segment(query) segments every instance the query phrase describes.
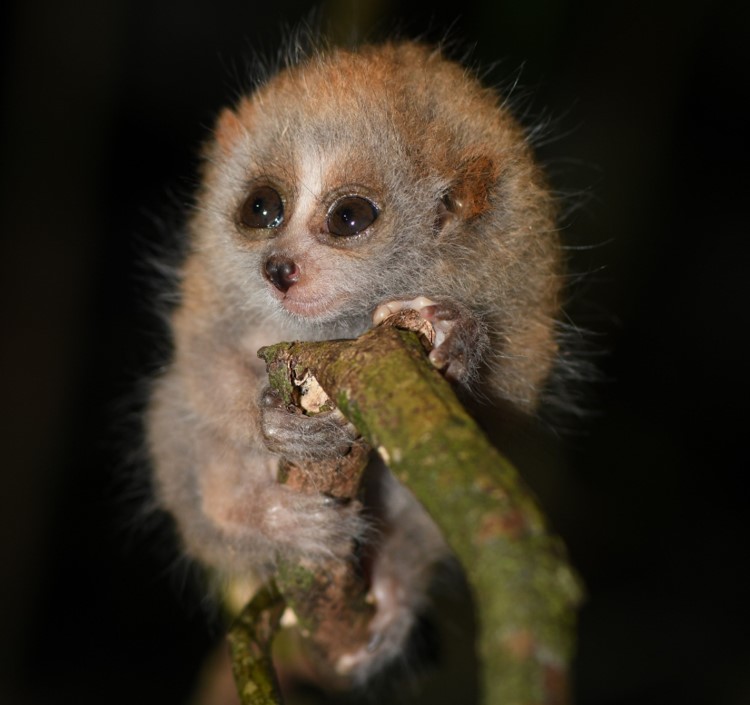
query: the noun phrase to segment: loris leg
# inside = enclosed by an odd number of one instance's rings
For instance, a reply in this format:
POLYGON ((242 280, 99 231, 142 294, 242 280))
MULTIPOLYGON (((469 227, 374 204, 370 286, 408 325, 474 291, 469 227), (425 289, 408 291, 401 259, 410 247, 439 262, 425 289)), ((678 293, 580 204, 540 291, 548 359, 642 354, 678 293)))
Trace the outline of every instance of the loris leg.
POLYGON ((369 627, 370 641, 357 651, 342 658, 338 665, 342 673, 349 673, 356 682, 365 682, 370 675, 395 659, 404 658, 405 648, 419 616, 428 609, 428 592, 437 565, 451 554, 438 528, 412 494, 399 483, 381 462, 371 469, 374 479, 370 481, 367 492, 374 497, 375 505, 370 510, 381 515, 378 524, 379 538, 372 570, 371 593, 377 610, 369 627))
POLYGON ((164 387, 156 392, 151 412, 151 452, 156 461, 157 490, 162 503, 177 519, 188 553, 232 575, 273 565, 279 555, 294 559, 301 556, 317 559, 348 556, 352 539, 365 534, 367 523, 360 517, 355 503, 344 506, 322 495, 301 493, 277 483, 278 456, 257 445, 245 444, 222 434, 224 429, 212 427, 185 404, 178 387, 164 387))

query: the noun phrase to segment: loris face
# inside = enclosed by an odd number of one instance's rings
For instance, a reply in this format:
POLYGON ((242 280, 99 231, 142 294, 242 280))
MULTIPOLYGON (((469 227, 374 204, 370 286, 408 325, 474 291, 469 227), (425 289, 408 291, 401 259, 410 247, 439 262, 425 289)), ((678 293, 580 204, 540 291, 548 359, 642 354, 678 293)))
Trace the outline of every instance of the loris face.
POLYGON ((289 99, 285 92, 266 102, 263 92, 242 103, 236 111, 223 113, 217 129, 217 138, 202 201, 205 217, 213 221, 209 233, 220 241, 211 243, 225 258, 225 273, 250 297, 257 297, 270 311, 310 323, 365 319, 381 299, 418 291, 423 284, 426 259, 416 255, 414 244, 431 238, 440 204, 441 184, 428 184, 413 173, 413 166, 403 156, 402 135, 386 122, 387 110, 359 111, 354 121, 349 112, 350 94, 340 100, 317 97, 314 86, 306 85, 307 92, 289 99), (325 101, 318 111, 309 104, 314 100, 325 101), (306 105, 306 115, 296 106, 301 102, 306 105))
MULTIPOLYGON (((483 146, 492 141, 497 149, 498 113, 484 96, 474 95, 450 100, 436 92, 428 74, 416 71, 399 57, 397 62, 352 54, 335 57, 335 69, 315 61, 279 75, 220 117, 209 152, 195 235, 199 245, 216 254, 217 278, 229 287, 232 282, 254 303, 282 317, 313 324, 364 322, 378 304, 387 299, 440 295, 441 268, 446 246, 460 234, 458 225, 473 223, 490 206, 487 195, 499 172, 483 146), (468 104, 474 98, 490 117, 486 119, 468 104), (473 111, 472 133, 466 131, 466 109, 473 111), (462 181, 482 181, 467 191, 462 181)), ((461 77, 458 67, 436 60, 436 69, 448 73, 443 82, 447 91, 461 77)), ((427 54, 415 49, 415 58, 424 63, 427 54)), ((454 272, 456 255, 452 253, 450 270, 454 272)))
MULTIPOLYGON (((296 202, 282 196, 280 191, 290 193, 289 189, 272 185, 262 179, 249 188, 249 195, 241 207, 239 217, 239 226, 248 239, 273 237, 273 244, 264 250, 263 274, 269 285, 268 290, 279 302, 285 311, 304 317, 315 318, 329 314, 339 306, 345 306, 347 300, 346 289, 331 286, 331 279, 326 276, 326 267, 338 259, 326 255, 325 247, 339 249, 343 253, 356 252, 373 233, 382 208, 376 201, 362 194, 370 189, 352 185, 337 189, 321 198, 308 192, 295 192, 296 202), (289 218, 288 227, 284 219, 289 218)), ((350 255, 341 262, 344 266, 352 259, 350 255)), ((302 184, 315 183, 303 178, 302 184)))
POLYGON ((283 166, 268 158, 259 169, 249 168, 243 189, 235 197, 232 245, 252 261, 263 290, 262 297, 272 310, 278 310, 293 317, 318 322, 331 321, 345 313, 365 313, 381 278, 376 273, 388 267, 395 224, 387 190, 371 166, 366 174, 357 175, 354 160, 333 150, 325 154, 308 155, 296 144, 284 144, 284 136, 277 136, 276 148, 284 147, 287 154, 283 166))

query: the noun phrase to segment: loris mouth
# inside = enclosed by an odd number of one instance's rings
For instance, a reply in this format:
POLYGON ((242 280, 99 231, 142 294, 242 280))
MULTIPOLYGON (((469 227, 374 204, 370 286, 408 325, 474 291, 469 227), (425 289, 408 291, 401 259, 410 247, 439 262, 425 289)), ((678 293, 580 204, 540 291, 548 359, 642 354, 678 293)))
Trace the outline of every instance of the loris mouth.
POLYGON ((342 297, 314 297, 306 298, 298 295, 294 296, 293 289, 285 293, 275 291, 274 294, 285 311, 295 316, 300 316, 305 318, 322 320, 332 318, 339 310, 343 301, 342 297))

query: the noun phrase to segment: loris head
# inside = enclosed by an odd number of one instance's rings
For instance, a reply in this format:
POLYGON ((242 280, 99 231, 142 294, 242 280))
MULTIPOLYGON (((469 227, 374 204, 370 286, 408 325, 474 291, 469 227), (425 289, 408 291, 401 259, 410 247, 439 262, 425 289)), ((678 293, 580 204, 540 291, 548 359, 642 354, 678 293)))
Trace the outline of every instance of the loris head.
POLYGON ((355 336, 364 330, 374 309, 385 300, 425 296, 462 305, 481 317, 500 309, 507 322, 494 343, 502 347, 513 326, 543 326, 536 334, 552 350, 549 316, 556 305, 558 253, 550 199, 540 179, 523 134, 493 92, 485 88, 462 68, 428 47, 410 42, 322 53, 281 72, 220 117, 208 150, 198 211, 193 221, 194 244, 210 267, 212 281, 236 316, 254 312, 311 330, 334 326, 355 336))

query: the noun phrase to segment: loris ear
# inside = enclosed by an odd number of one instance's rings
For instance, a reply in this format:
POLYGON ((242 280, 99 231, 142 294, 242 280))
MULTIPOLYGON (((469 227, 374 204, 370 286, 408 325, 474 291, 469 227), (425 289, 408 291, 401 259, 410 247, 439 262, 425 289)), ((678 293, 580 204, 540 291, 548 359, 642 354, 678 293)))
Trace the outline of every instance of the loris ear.
POLYGON ((235 110, 226 107, 220 114, 217 120, 214 132, 215 141, 223 151, 228 154, 237 142, 247 130, 252 119, 253 108, 251 102, 245 99, 241 101, 235 110))
POLYGON ((462 160, 449 189, 442 197, 439 207, 438 223, 441 227, 454 219, 469 220, 475 218, 490 208, 490 191, 498 176, 498 169, 493 160, 485 155, 473 153, 468 155, 462 160))

